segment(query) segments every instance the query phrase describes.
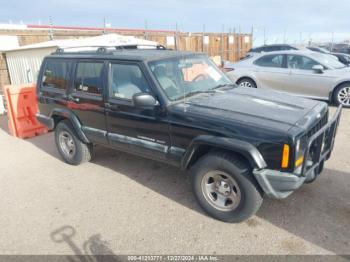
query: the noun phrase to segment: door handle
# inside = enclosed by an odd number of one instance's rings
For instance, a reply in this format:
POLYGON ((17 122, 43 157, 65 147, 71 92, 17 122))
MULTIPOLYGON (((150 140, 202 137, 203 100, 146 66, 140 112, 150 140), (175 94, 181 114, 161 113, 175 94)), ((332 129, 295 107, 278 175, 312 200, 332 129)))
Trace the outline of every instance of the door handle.
POLYGON ((80 102, 80 98, 71 96, 68 96, 68 99, 73 102, 79 103, 80 102))
POLYGON ((118 105, 115 104, 105 103, 105 108, 112 109, 118 109, 118 105))

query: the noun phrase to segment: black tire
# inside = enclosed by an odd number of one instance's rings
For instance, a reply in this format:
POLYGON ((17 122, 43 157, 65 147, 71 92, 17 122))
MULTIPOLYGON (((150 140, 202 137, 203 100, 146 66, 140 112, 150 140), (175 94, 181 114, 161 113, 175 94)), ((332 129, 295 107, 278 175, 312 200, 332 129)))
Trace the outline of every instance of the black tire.
POLYGON ((237 223, 246 220, 258 211, 263 201, 262 191, 252 174, 250 166, 244 159, 237 155, 224 151, 213 151, 204 156, 197 161, 191 169, 191 181, 194 194, 201 207, 210 215, 215 218, 226 222, 237 223), (213 206, 213 204, 208 201, 202 188, 202 182, 206 175, 213 170, 217 170, 225 173, 235 180, 240 192, 240 199, 235 209, 223 211, 213 206))
POLYGON ((91 160, 92 150, 92 144, 86 144, 80 140, 74 129, 74 128, 69 120, 63 120, 58 123, 55 129, 55 140, 58 151, 65 162, 72 165, 78 165, 91 160), (74 150, 71 154, 67 154, 67 151, 65 151, 60 142, 60 135, 68 137, 74 145, 74 150))
POLYGON ((350 108, 350 100, 347 105, 345 102, 344 104, 341 100, 340 102, 339 96, 340 92, 346 92, 346 88, 348 88, 347 92, 350 94, 350 83, 344 83, 340 85, 334 90, 333 97, 333 103, 337 106, 341 105, 346 108, 350 108))
POLYGON ((251 80, 253 79, 247 78, 243 78, 237 81, 237 85, 241 87, 252 88, 257 88, 255 81, 251 80))

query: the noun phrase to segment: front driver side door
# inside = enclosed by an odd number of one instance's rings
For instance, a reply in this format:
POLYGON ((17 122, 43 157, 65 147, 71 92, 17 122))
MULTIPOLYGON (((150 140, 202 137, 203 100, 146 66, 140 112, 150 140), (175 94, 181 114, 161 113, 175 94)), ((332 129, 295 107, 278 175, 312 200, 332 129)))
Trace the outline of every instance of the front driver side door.
POLYGON ((163 121, 162 114, 159 106, 152 109, 147 109, 135 107, 132 100, 133 95, 137 93, 148 93, 154 95, 150 87, 150 82, 142 69, 142 64, 130 62, 109 62, 109 90, 106 105, 106 116, 109 142, 112 147, 150 158, 166 161, 168 150, 170 146, 170 140, 168 128, 169 126, 167 122, 163 121))
POLYGON ((287 55, 287 56, 287 66, 290 71, 290 80, 286 84, 289 92, 298 95, 313 98, 328 99, 330 90, 333 81, 331 76, 328 76, 326 69, 323 73, 315 72, 312 67, 320 63, 306 56, 291 54, 287 55))

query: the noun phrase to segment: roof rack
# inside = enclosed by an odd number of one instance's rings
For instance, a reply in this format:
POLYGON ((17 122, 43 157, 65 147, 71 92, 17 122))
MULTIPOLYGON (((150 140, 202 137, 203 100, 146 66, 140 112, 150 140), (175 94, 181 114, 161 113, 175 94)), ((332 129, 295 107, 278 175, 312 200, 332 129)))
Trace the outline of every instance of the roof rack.
POLYGON ((154 50, 152 49, 161 50, 167 50, 166 46, 160 45, 140 44, 126 44, 128 45, 108 46, 77 46, 73 47, 57 48, 54 54, 62 54, 69 50, 79 49, 81 49, 76 51, 79 52, 88 52, 90 51, 94 53, 106 54, 108 51, 113 52, 113 51, 132 50, 154 50))

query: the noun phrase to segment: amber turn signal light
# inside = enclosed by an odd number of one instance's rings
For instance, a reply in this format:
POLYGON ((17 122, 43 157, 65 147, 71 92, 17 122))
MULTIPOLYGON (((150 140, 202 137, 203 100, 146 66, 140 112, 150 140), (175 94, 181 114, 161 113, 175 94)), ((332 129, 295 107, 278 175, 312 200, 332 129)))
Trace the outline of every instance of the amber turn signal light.
POLYGON ((290 148, 288 144, 284 144, 283 146, 282 155, 281 167, 283 168, 287 168, 289 166, 289 162, 290 148))

